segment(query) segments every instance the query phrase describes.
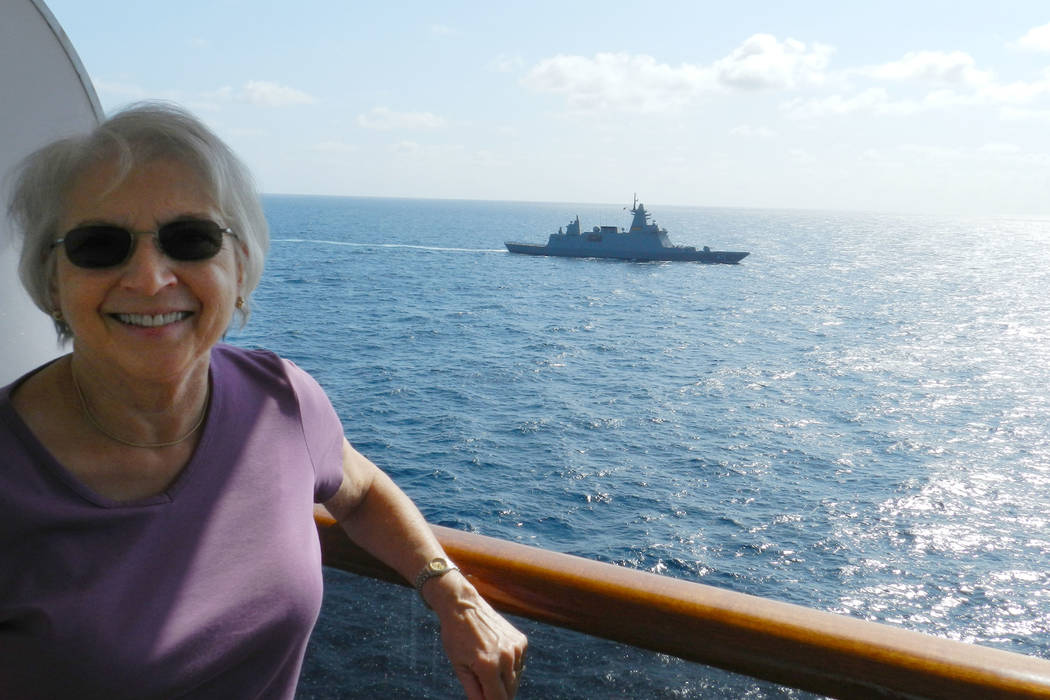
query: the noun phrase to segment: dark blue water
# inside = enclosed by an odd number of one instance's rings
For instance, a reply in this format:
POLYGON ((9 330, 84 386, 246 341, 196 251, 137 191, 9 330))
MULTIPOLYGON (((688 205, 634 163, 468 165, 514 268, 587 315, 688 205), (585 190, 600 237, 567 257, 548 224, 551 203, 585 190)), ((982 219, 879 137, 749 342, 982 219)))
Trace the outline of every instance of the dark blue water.
MULTIPOLYGON (((621 206, 373 199, 272 197, 265 199, 274 242, 252 320, 233 342, 274 349, 310 370, 328 390, 352 442, 394 477, 432 522, 739 591, 1024 653, 1050 657, 1050 496, 1050 221, 1028 219, 960 219, 816 212, 649 207, 676 243, 753 251, 739 266, 533 258, 505 253, 504 240, 539 242, 578 213, 584 226, 628 223, 621 206)), ((301 697, 456 697, 459 692, 426 611, 405 591, 330 571, 326 603, 304 673, 301 697)), ((524 622, 533 640, 523 697, 803 697, 802 693, 524 622)))

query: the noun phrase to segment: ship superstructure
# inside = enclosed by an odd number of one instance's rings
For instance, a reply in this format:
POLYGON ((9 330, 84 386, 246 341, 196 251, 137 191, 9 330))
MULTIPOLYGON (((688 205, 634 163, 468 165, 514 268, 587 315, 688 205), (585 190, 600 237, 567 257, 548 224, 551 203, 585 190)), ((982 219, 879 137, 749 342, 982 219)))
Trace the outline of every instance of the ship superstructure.
POLYGON ((650 222, 650 214, 636 197, 630 212, 634 215, 631 225, 626 231, 615 226, 595 226, 590 232, 582 232, 578 216, 565 227, 550 235, 546 245, 505 242, 507 249, 513 253, 565 257, 608 258, 641 261, 692 261, 708 263, 737 263, 750 253, 739 251, 715 251, 706 246, 699 250, 691 246, 672 245, 665 230, 654 221, 650 222))

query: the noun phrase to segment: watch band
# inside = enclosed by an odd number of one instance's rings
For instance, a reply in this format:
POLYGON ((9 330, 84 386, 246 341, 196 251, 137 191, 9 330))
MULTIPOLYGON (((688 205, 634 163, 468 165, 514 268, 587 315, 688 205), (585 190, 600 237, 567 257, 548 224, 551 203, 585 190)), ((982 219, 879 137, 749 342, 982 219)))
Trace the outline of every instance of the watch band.
POLYGON ((445 557, 435 557, 427 563, 421 571, 416 576, 413 582, 413 586, 422 598, 422 588, 426 582, 434 578, 440 577, 452 571, 457 571, 460 569, 445 557))

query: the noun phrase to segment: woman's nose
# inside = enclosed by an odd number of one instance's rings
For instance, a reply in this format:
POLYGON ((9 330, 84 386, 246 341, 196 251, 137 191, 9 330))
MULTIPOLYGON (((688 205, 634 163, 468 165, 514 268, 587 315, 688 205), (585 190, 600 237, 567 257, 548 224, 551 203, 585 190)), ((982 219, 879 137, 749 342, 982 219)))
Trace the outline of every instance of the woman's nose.
POLYGON ((173 269, 172 261, 163 254, 158 247, 155 234, 149 233, 136 233, 135 247, 131 256, 125 264, 122 277, 122 286, 149 295, 153 295, 163 288, 175 283, 177 279, 173 269))

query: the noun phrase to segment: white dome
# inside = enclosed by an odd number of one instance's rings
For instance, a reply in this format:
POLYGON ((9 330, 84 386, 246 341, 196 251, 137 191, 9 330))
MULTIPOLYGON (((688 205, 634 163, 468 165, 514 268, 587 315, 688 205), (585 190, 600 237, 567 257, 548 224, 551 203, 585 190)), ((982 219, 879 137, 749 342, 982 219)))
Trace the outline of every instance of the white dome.
MULTIPOLYGON (((0 5, 0 85, 4 106, 0 113, 0 178, 4 177, 17 162, 36 148, 67 134, 86 131, 101 120, 102 112, 94 89, 66 35, 42 0, 4 0, 0 5)), ((51 320, 32 304, 19 283, 17 273, 17 248, 12 243, 11 225, 4 210, 0 208, 0 386, 61 353, 51 320)), ((2 189, 3 201, 7 201, 7 189, 2 189)))

